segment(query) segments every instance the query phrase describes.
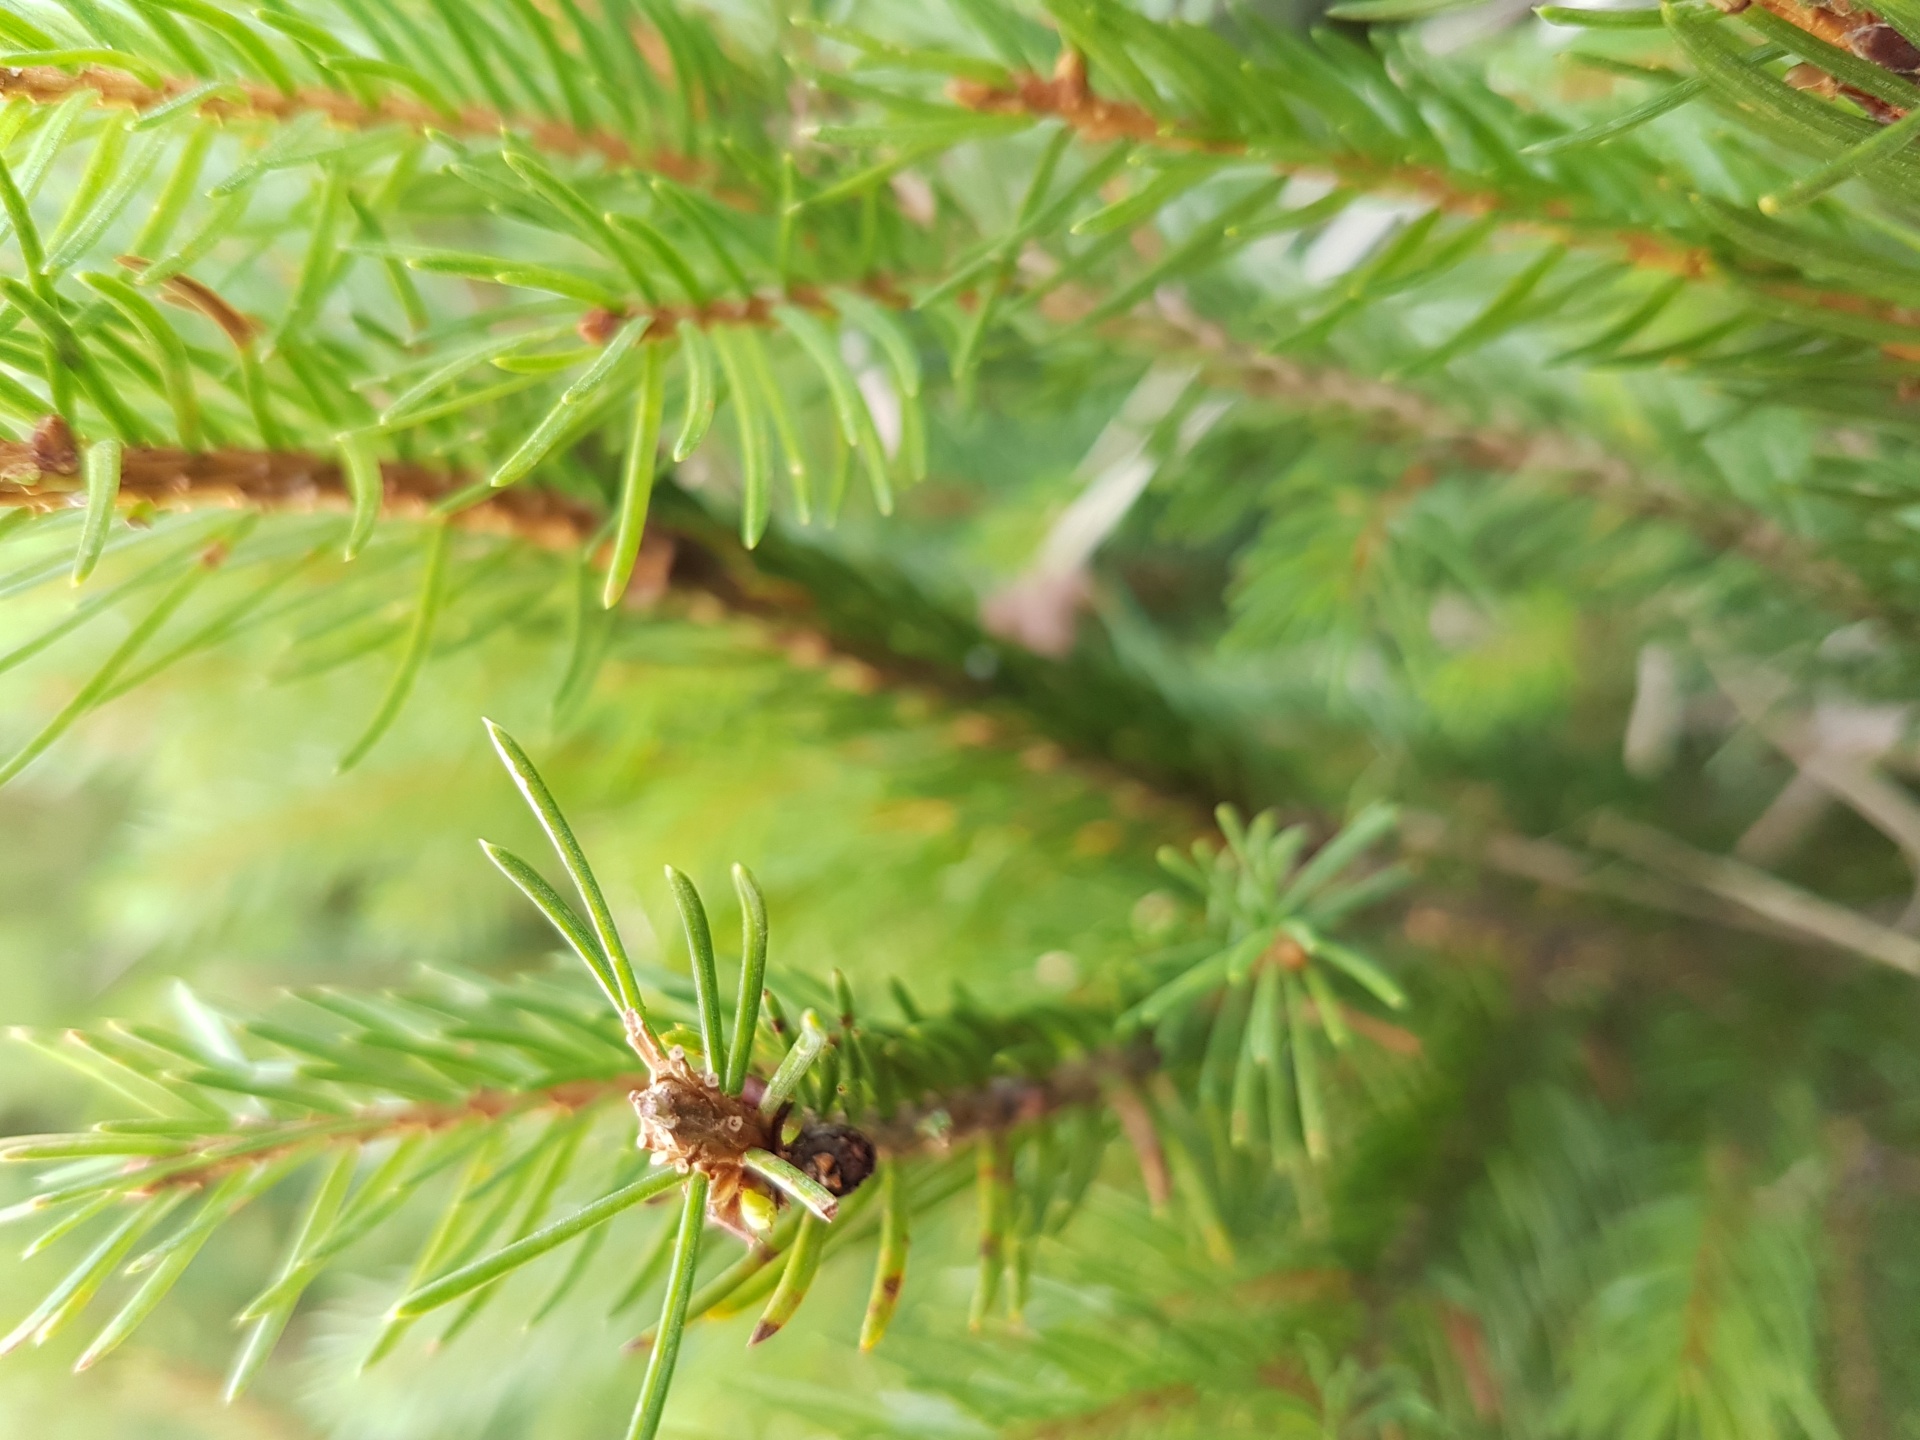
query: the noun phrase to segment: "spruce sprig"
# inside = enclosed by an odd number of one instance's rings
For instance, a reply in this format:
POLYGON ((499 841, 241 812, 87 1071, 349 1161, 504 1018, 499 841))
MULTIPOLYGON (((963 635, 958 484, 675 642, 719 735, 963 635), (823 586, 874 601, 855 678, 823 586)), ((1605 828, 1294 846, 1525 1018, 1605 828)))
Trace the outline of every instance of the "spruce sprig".
MULTIPOLYGON (((661 1237, 666 1290, 658 1323, 636 1342, 650 1353, 630 1435, 656 1433, 686 1324, 765 1301, 751 1344, 767 1342, 793 1319, 823 1259, 874 1234, 880 1243, 861 1343, 879 1344, 903 1292, 911 1216, 945 1204, 967 1185, 966 1145, 977 1154, 984 1262, 973 1307, 977 1326, 1003 1293, 1016 1319, 1024 1303, 1035 1239, 1061 1229, 1079 1209, 1111 1138, 1103 1106, 1160 1066, 1182 1062, 1139 1041, 1138 1008, 1095 996, 990 1014, 962 997, 947 1014, 929 1014, 902 991, 899 1022, 867 1017, 838 973, 825 986, 767 972, 766 907, 750 874, 735 867, 744 920, 740 992, 728 1027, 698 891, 673 871, 694 965, 694 983, 632 963, 573 831, 525 749, 489 722, 493 746, 554 845, 590 918, 584 919, 525 862, 492 845, 485 852, 555 925, 608 1003, 595 1007, 570 986, 444 974, 419 990, 370 995, 308 991, 294 1016, 231 1024, 200 1006, 200 1024, 222 1032, 220 1045, 140 1023, 31 1043, 96 1078, 149 1113, 70 1135, 14 1138, 0 1158, 43 1166, 41 1191, 4 1218, 53 1217, 30 1253, 86 1232, 93 1246, 10 1336, 8 1348, 53 1336, 121 1270, 146 1277, 82 1355, 84 1367, 127 1339, 216 1232, 248 1204, 300 1172, 314 1175, 303 1220, 270 1284, 241 1312, 249 1327, 228 1380, 230 1396, 251 1384, 312 1284, 353 1245, 393 1224, 422 1188, 453 1187, 367 1355, 377 1362, 416 1321, 459 1303, 447 1335, 459 1332, 509 1275, 679 1187, 680 1216, 661 1237), (574 1168, 594 1166, 606 1108, 630 1098, 658 1172, 639 1176, 624 1162, 572 1210, 553 1212, 574 1168), (748 1242, 740 1260, 697 1289, 693 1278, 709 1219, 748 1242), (754 1054, 781 1056, 771 1076, 755 1075, 754 1054), (161 1234, 167 1216, 186 1205, 188 1218, 161 1234), (797 1029, 783 1018, 804 999, 797 1029)), ((1293 874, 1290 902, 1323 926, 1383 888, 1331 884, 1384 826, 1372 813, 1293 874)), ((1155 1111, 1156 1147, 1182 1156, 1195 1141, 1183 1102, 1166 1094, 1155 1111)), ((1161 985, 1147 996, 1161 1020, 1211 1007, 1221 986, 1185 985, 1176 1004, 1161 985)), ((1271 882, 1269 820, 1229 837, 1271 882)), ((1179 1184, 1204 1214, 1218 1211, 1198 1170, 1184 1166, 1179 1184)))

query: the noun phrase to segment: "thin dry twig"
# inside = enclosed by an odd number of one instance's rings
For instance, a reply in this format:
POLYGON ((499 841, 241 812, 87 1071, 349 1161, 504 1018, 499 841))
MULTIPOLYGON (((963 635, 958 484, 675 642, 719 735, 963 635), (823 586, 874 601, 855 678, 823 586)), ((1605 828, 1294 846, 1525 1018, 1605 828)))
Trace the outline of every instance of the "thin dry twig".
POLYGON ((1108 1100, 1136 1157, 1150 1205, 1156 1212, 1165 1208, 1171 1201, 1172 1181, 1164 1149, 1144 1098, 1129 1080, 1113 1085, 1108 1100))
POLYGON ((1775 713, 1775 701, 1790 688, 1784 677, 1742 669, 1707 646, 1700 647, 1711 673, 1744 722, 1796 765, 1798 775, 1847 805, 1895 844, 1906 862, 1916 885, 1900 928, 1907 929, 1920 917, 1920 806, 1902 786, 1876 770, 1874 760, 1897 740, 1900 726, 1884 737, 1876 752, 1860 753, 1822 738, 1817 725, 1802 725, 1775 713))
POLYGON ((1920 976, 1920 941, 1736 860, 1702 852, 1657 829, 1604 812, 1593 823, 1589 837, 1595 846, 1621 854, 1657 873, 1675 877, 1809 939, 1869 958, 1911 975, 1920 976))
POLYGON ((1550 839, 1504 833, 1469 839, 1435 813, 1416 811, 1403 815, 1402 835, 1407 847, 1415 853, 1467 860, 1479 866, 1557 890, 1594 895, 1714 925, 1792 942, 1813 942, 1920 975, 1920 941, 1734 859, 1702 852, 1655 828, 1603 813, 1591 825, 1588 838, 1593 846, 1631 863, 1614 862, 1550 839))

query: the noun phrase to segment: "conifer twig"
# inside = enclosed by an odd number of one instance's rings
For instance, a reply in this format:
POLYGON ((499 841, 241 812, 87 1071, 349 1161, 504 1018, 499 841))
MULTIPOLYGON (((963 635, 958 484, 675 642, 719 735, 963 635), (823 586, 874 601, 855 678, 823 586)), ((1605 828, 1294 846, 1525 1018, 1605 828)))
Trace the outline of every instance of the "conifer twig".
POLYGON ((144 114, 166 106, 188 102, 198 114, 217 121, 258 119, 283 123, 313 113, 341 129, 368 129, 391 124, 417 130, 434 129, 451 135, 493 138, 505 130, 522 132, 545 152, 562 155, 597 155, 611 164, 663 173, 685 181, 707 178, 706 167, 684 155, 667 149, 641 150, 623 137, 604 130, 581 129, 558 119, 532 120, 473 105, 462 106, 450 113, 403 94, 389 93, 367 104, 346 93, 321 87, 300 87, 289 93, 260 83, 229 81, 210 87, 198 78, 163 77, 152 83, 126 71, 90 64, 71 70, 40 65, 0 69, 0 93, 50 105, 90 91, 104 104, 144 114))
MULTIPOLYGON (((1888 607, 1866 592, 1855 574, 1765 519, 1700 499, 1672 480, 1628 461, 1583 436, 1465 420, 1419 389, 1242 345, 1170 294, 1160 295, 1150 313, 1143 308, 1103 325, 1102 334, 1150 355, 1197 351, 1207 381, 1290 411, 1347 413, 1386 443, 1418 443, 1453 462, 1498 474, 1538 476, 1638 518, 1679 525, 1710 550, 1738 553, 1849 618, 1885 617, 1888 607)), ((168 509, 232 503, 271 509, 354 509, 355 489, 336 457, 287 452, 226 450, 190 452, 164 447, 126 446, 118 503, 168 509)), ((450 517, 461 529, 510 534, 545 548, 570 549, 597 533, 603 519, 589 508, 542 490, 516 486, 461 505, 450 517)), ((0 442, 0 504, 52 509, 72 504, 68 472, 48 467, 38 442, 0 442)), ((469 490, 472 477, 402 462, 380 462, 382 514, 416 517, 469 490)), ((774 326, 774 302, 759 298, 688 307, 658 306, 647 310, 649 334, 669 337, 682 323, 774 326)), ((620 509, 622 532, 612 552, 608 594, 622 590, 628 546, 639 546, 646 501, 640 479, 626 473, 620 509)), ((593 310, 581 320, 582 334, 605 340, 627 315, 593 310)), ((885 279, 868 281, 869 296, 899 304, 899 287, 885 279)), ((807 310, 825 307, 825 296, 802 287, 786 301, 807 310)), ((650 451, 658 417, 638 430, 637 444, 650 451)), ((659 341, 641 346, 657 369, 659 341)), ((635 453, 625 457, 625 472, 644 464, 635 453)), ((645 388, 658 408, 657 382, 645 388)))
MULTIPOLYGON (((1556 244, 1596 252, 1634 268, 1693 280, 1730 278, 1724 262, 1708 246, 1682 244, 1658 230, 1576 224, 1543 211, 1531 213, 1525 200, 1466 175, 1423 164, 1381 164, 1349 150, 1332 149, 1303 162, 1272 162, 1275 172, 1331 172, 1344 188, 1414 197, 1449 215, 1494 220, 1508 230, 1542 237, 1556 244)), ((963 78, 948 84, 953 101, 975 113, 1060 119, 1089 144, 1129 141, 1187 154, 1251 158, 1250 146, 1236 139, 1218 139, 1190 131, 1131 102, 1111 100, 1095 94, 1088 83, 1085 58, 1071 48, 1062 49, 1053 76, 1018 72, 1003 84, 963 78)), ((1743 277, 1743 283, 1797 302, 1872 317, 1888 327, 1915 330, 1913 345, 1920 346, 1920 321, 1910 309, 1843 291, 1743 277)))
MULTIPOLYGON (((338 457, 298 452, 226 449, 198 452, 155 446, 126 446, 115 501, 122 509, 144 504, 158 511, 231 507, 299 513, 323 510, 352 514, 354 499, 338 457)), ((543 548, 573 549, 599 527, 599 517, 583 505, 531 486, 497 491, 450 514, 455 528, 510 535, 543 548)), ((72 505, 74 489, 69 477, 36 441, 0 441, 0 506, 52 512, 72 505)), ((389 517, 423 519, 468 484, 458 473, 401 461, 382 461, 379 468, 382 486, 381 513, 389 517)))
POLYGON ((1740 554, 1842 614, 1856 619, 1883 615, 1886 609, 1867 594, 1855 573, 1753 512, 1719 506, 1689 493, 1677 481, 1633 464, 1590 439, 1560 431, 1466 422, 1420 390, 1326 365, 1311 365, 1234 341, 1222 326, 1201 317, 1172 295, 1157 296, 1154 315, 1138 312, 1107 327, 1114 335, 1155 353, 1177 353, 1174 347, 1193 346, 1204 361, 1204 378, 1289 410, 1317 415, 1345 413, 1384 441, 1422 445, 1438 456, 1497 475, 1537 477, 1640 519, 1677 524, 1710 550, 1740 554))

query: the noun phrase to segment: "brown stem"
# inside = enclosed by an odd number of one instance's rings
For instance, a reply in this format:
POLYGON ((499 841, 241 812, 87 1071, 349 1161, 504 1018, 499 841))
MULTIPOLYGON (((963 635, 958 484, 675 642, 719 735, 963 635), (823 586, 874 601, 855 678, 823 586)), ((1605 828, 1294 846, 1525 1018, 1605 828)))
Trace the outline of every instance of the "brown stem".
POLYGON ((200 1187, 239 1168, 263 1164, 319 1140, 331 1144, 363 1145, 412 1133, 440 1131, 475 1120, 491 1123, 540 1109, 579 1111, 614 1095, 623 1095, 648 1083, 647 1077, 625 1074, 602 1080, 575 1081, 541 1090, 516 1093, 479 1088, 456 1102, 418 1102, 398 1107, 368 1109, 344 1120, 326 1116, 242 1126, 208 1140, 205 1163, 179 1163, 171 1156, 130 1166, 130 1175, 149 1168, 158 1172, 150 1184, 130 1187, 128 1195, 146 1195, 170 1188, 200 1187), (242 1153, 220 1154, 221 1149, 277 1126, 285 1138, 269 1144, 251 1144, 242 1153))
MULTIPOLYGON (((542 1109, 573 1112, 647 1091, 654 1078, 640 1073, 619 1073, 525 1092, 477 1089, 456 1102, 418 1102, 398 1107, 371 1109, 343 1120, 327 1117, 273 1122, 222 1134, 207 1143, 216 1152, 203 1164, 177 1164, 173 1156, 135 1164, 158 1171, 152 1183, 128 1193, 146 1194, 169 1188, 198 1187, 237 1168, 265 1162, 318 1140, 358 1146, 415 1132, 433 1132, 475 1120, 490 1123, 542 1109), (220 1155, 217 1148, 278 1124, 286 1132, 284 1141, 250 1147, 242 1154, 220 1155)), ((1132 1046, 1065 1061, 1047 1074, 1022 1079, 999 1077, 978 1088, 933 1095, 859 1127, 859 1133, 895 1155, 945 1148, 977 1136, 1002 1133, 1037 1121, 1062 1110, 1100 1104, 1117 1077, 1127 1080, 1149 1071, 1159 1061, 1150 1048, 1132 1046)), ((751 1104, 756 1083, 751 1076, 743 1096, 751 1104)))
MULTIPOLYGON (((579 129, 555 120, 532 121, 471 105, 447 113, 405 95, 387 94, 371 105, 325 87, 300 87, 289 94, 264 84, 232 82, 197 103, 196 112, 213 120, 260 119, 284 121, 302 114, 319 113, 341 129, 365 129, 391 125, 478 137, 497 137, 503 129, 520 131, 551 153, 580 156, 597 154, 613 165, 651 170, 690 182, 704 177, 704 167, 687 156, 666 150, 640 151, 622 136, 603 131, 579 129)), ((124 71, 90 65, 73 72, 43 65, 17 68, 0 68, 0 96, 20 96, 39 103, 55 103, 81 91, 93 91, 102 103, 147 112, 179 98, 204 82, 172 76, 151 85, 124 71)))
POLYGON ((1150 1205, 1157 1214, 1170 1203, 1172 1192, 1171 1177, 1163 1146, 1146 1103, 1133 1084, 1124 1082, 1115 1085, 1109 1096, 1109 1101, 1135 1154, 1150 1205))
MULTIPOLYGON (((170 447, 129 446, 123 455, 119 505, 167 511, 230 507, 279 513, 351 509, 351 500, 340 464, 333 459, 299 452, 232 450, 192 452, 170 447)), ((494 492, 452 516, 456 526, 478 531, 509 534, 547 549, 579 545, 599 524, 599 516, 582 505, 536 487, 511 487, 494 492)), ((26 442, 0 441, 0 506, 52 511, 72 506, 78 493, 71 468, 49 453, 44 435, 26 442)), ((462 475, 406 462, 383 462, 383 515, 421 518, 467 482, 462 475)))
POLYGON ((1498 1419, 1504 1411, 1504 1399, 1498 1378, 1491 1364, 1484 1330, 1477 1316, 1458 1306, 1443 1303, 1439 1310, 1443 1333, 1476 1417, 1484 1422, 1498 1419))
POLYGON ((1122 1084, 1152 1071, 1160 1063, 1152 1048, 1136 1045, 1101 1052, 1060 1064, 1045 1075, 1025 1078, 999 1077, 976 1089, 931 1097, 863 1127, 879 1146, 895 1153, 908 1153, 932 1144, 943 1148, 977 1136, 1004 1132, 1040 1120, 1060 1110, 1112 1103, 1118 1111, 1122 1084))

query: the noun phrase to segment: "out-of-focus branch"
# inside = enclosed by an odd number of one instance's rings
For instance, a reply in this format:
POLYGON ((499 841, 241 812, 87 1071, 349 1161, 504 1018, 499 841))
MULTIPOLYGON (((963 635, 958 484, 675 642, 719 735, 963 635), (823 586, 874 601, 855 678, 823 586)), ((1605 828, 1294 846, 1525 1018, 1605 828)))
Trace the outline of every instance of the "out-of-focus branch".
POLYGON ((1342 414, 1384 440, 1422 446, 1444 459, 1497 474, 1535 477, 1634 517, 1682 526, 1709 549, 1742 555, 1844 616, 1861 619, 1881 611, 1852 571, 1750 511, 1703 500, 1670 479, 1636 465, 1587 438, 1549 429, 1528 429, 1471 421, 1415 389, 1328 366, 1311 365, 1234 341, 1225 328, 1198 315, 1174 293, 1162 291, 1151 314, 1145 308, 1109 327, 1112 334, 1148 351, 1171 357, 1191 355, 1202 364, 1202 381, 1315 417, 1342 414))
POLYGON ((1658 829, 1603 812, 1590 825, 1587 838, 1593 847, 1632 863, 1620 864, 1555 840, 1501 833, 1483 837, 1465 836, 1438 814, 1412 811, 1403 817, 1402 837, 1414 853, 1465 861, 1550 888, 1620 900, 1637 906, 1788 941, 1811 942, 1858 955, 1920 977, 1920 941, 1740 861, 1703 852, 1658 829))
POLYGON ((1900 784, 1878 772, 1874 763, 1897 743, 1905 729, 1905 710, 1867 711, 1863 707, 1850 714, 1835 706, 1817 707, 1805 722, 1776 714, 1777 699, 1790 688, 1785 678, 1742 668, 1702 647, 1715 679, 1740 714, 1742 720, 1795 763, 1800 778, 1846 804, 1897 846, 1915 879, 1915 889, 1901 928, 1907 928, 1920 918, 1920 805, 1900 784))

